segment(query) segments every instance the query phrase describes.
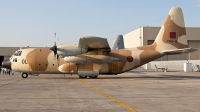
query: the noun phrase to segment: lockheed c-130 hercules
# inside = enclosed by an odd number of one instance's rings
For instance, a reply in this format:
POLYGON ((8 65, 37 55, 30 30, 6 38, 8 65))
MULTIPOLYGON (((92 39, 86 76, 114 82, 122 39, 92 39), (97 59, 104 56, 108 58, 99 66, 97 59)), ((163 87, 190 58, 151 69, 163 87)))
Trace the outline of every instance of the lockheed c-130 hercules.
POLYGON ((166 55, 176 54, 187 53, 195 51, 197 49, 190 48, 186 39, 186 32, 183 15, 181 8, 177 7, 173 7, 168 14, 165 21, 160 30, 153 44, 145 46, 142 46, 131 48, 115 50, 111 50, 107 41, 107 39, 98 37, 91 36, 85 37, 80 38, 78 45, 54 45, 51 49, 45 48, 29 48, 18 50, 12 57, 9 61, 5 61, 2 63, 4 67, 9 67, 15 71, 22 72, 22 77, 27 78, 28 74, 61 74, 59 73, 68 74, 78 74, 79 78, 87 78, 88 76, 91 78, 97 78, 99 74, 104 75, 111 74, 115 75, 121 73, 131 70, 151 61, 166 55))

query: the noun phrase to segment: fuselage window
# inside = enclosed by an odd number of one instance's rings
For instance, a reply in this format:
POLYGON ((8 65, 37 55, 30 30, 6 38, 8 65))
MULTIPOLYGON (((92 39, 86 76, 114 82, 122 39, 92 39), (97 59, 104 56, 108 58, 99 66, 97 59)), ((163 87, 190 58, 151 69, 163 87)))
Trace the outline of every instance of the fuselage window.
POLYGON ((17 62, 17 58, 13 59, 16 61, 14 62, 17 62))

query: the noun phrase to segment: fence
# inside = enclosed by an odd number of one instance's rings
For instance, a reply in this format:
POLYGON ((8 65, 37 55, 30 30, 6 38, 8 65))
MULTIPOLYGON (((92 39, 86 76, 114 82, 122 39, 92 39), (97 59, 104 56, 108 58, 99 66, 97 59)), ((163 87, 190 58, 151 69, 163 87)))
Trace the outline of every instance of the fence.
POLYGON ((160 68, 167 68, 167 70, 172 71, 183 71, 184 69, 184 63, 189 63, 187 62, 192 63, 192 70, 194 71, 198 71, 198 69, 196 65, 200 65, 200 60, 187 60, 189 61, 185 60, 181 60, 179 61, 154 61, 150 62, 151 64, 151 69, 156 69, 155 66, 155 65, 160 68))

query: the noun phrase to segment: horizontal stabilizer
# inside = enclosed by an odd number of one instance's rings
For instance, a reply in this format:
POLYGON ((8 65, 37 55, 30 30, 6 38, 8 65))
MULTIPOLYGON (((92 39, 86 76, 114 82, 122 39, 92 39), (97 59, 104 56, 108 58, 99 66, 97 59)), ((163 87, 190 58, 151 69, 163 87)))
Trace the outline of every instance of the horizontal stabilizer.
POLYGON ((196 51, 198 49, 193 48, 189 47, 191 48, 178 49, 172 50, 166 50, 162 51, 162 54, 165 55, 170 55, 177 54, 188 53, 196 51))

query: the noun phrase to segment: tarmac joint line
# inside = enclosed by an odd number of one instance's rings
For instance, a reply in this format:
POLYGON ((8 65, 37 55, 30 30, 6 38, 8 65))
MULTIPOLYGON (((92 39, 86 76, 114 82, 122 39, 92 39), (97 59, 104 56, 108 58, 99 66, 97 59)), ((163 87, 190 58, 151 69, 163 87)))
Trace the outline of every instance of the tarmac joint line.
POLYGON ((11 82, 1 85, 0 86, 1 87, 3 87, 7 85, 12 84, 19 81, 24 80, 22 79, 18 79, 20 80, 16 80, 12 82, 11 82))
POLYGON ((118 104, 131 111, 132 112, 137 112, 137 110, 136 110, 127 104, 115 98, 110 95, 109 95, 98 89, 84 81, 80 79, 77 79, 78 81, 87 86, 91 89, 92 89, 97 92, 110 99, 118 104))

